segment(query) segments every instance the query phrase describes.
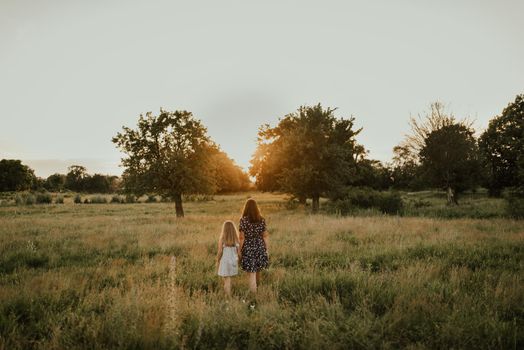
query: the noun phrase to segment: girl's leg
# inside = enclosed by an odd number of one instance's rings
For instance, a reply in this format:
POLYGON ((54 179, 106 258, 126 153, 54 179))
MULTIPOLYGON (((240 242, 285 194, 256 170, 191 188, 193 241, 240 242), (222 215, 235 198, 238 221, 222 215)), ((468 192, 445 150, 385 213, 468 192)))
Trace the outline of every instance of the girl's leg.
POLYGON ((256 280, 257 286, 260 285, 260 272, 256 272, 256 280))
POLYGON ((257 289, 257 282, 256 275, 258 275, 254 272, 250 272, 246 274, 248 275, 249 288, 251 292, 256 293, 257 289))
POLYGON ((231 277, 224 277, 224 290, 226 295, 231 295, 231 277))

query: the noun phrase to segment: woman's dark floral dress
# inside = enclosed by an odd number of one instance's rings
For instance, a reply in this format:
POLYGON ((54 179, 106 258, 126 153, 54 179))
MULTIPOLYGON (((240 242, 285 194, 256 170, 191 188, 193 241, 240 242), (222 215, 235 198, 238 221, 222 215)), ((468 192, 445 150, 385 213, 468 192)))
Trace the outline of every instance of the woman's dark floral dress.
POLYGON ((241 252, 241 266, 244 271, 251 272, 257 272, 268 267, 269 265, 269 261, 265 243, 263 239, 263 234, 266 230, 266 224, 263 218, 259 223, 251 223, 247 217, 241 217, 239 225, 239 231, 243 231, 245 239, 241 252))

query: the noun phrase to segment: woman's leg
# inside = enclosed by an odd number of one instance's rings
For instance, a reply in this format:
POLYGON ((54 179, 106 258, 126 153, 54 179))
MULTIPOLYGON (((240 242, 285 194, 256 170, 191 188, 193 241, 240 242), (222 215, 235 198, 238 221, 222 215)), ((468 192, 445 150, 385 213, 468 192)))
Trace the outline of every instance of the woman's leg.
POLYGON ((231 277, 224 277, 224 290, 226 295, 231 295, 231 277))
POLYGON ((260 272, 256 272, 256 282, 257 286, 260 285, 260 272))
POLYGON ((256 280, 257 273, 253 272, 248 272, 247 274, 248 276, 249 288, 251 292, 256 293, 257 289, 257 278, 256 280))

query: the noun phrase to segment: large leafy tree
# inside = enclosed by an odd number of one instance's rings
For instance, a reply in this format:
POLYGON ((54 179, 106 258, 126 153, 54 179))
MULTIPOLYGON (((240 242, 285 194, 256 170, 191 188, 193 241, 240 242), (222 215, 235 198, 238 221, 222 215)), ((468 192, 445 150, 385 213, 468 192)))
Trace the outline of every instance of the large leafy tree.
POLYGON ((45 180, 44 184, 44 188, 49 191, 53 191, 58 192, 64 190, 66 182, 66 175, 57 173, 51 175, 45 180))
POLYGON ((394 146, 393 152, 394 154, 392 162, 390 165, 391 184, 393 188, 398 189, 418 190, 424 187, 424 183, 420 175, 421 171, 418 157, 418 153, 414 153, 403 145, 394 146))
POLYGON ((136 130, 123 126, 123 132, 117 134, 112 140, 126 155, 122 160, 122 164, 125 169, 123 175, 124 189, 136 194, 153 193, 170 197, 174 200, 177 217, 183 217, 182 194, 213 192, 215 183, 210 158, 211 150, 215 147, 207 135, 207 130, 200 121, 194 118, 191 112, 185 111, 178 111, 172 112, 161 109, 159 115, 155 116, 150 112, 144 116, 140 114, 136 130))
POLYGON ((356 176, 356 164, 359 157, 365 154, 363 147, 356 143, 355 137, 361 130, 354 130, 354 118, 346 119, 338 118, 334 116, 335 109, 329 108, 325 109, 320 104, 313 106, 304 106, 281 119, 276 127, 262 126, 258 135, 258 147, 253 157, 250 171, 251 175, 256 177, 257 187, 262 190, 281 190, 292 194, 300 199, 311 198, 313 203, 313 212, 319 211, 319 197, 339 190, 350 182, 352 177, 356 176))
POLYGON ((500 195, 501 191, 506 187, 516 187, 524 185, 524 94, 516 96, 515 101, 511 103, 503 110, 501 115, 496 117, 491 120, 487 129, 480 137, 479 144, 484 164, 488 174, 488 186, 489 190, 492 195, 500 195))
MULTIPOLYGON (((457 136, 452 132, 457 130, 457 126, 463 126, 465 130, 472 131, 472 122, 466 119, 457 120, 453 114, 447 110, 444 103, 437 101, 430 104, 429 110, 422 114, 410 118, 409 123, 411 132, 404 136, 404 140, 393 149, 394 155, 391 170, 393 181, 393 187, 415 190, 436 186, 441 187, 448 192, 448 200, 452 203, 456 202, 455 190, 461 191, 462 185, 453 186, 441 185, 450 181, 442 179, 443 173, 433 165, 439 164, 454 167, 458 164, 451 162, 431 162, 439 155, 431 153, 437 145, 441 151, 447 152, 441 157, 447 157, 451 160, 456 151, 447 149, 457 139, 446 141, 446 136, 453 137, 457 136), (443 143, 439 145, 431 143, 428 149, 428 141, 430 136, 434 139, 441 136, 443 143), (425 169, 421 168, 423 159, 425 163, 425 169)), ((474 180, 477 181, 477 173, 474 180)))
POLYGON ((0 191, 13 191, 26 190, 30 189, 33 184, 36 180, 36 178, 33 170, 26 165, 22 164, 21 160, 7 159, 2 159, 0 162, 0 191))
POLYGON ((79 192, 85 190, 85 180, 89 177, 86 167, 79 165, 71 165, 68 169, 68 173, 66 174, 65 183, 65 187, 70 190, 79 192))
POLYGON ((421 176, 420 161, 420 153, 425 145, 426 140, 431 133, 444 127, 455 123, 455 119, 453 115, 446 110, 446 106, 441 101, 437 101, 430 104, 429 110, 415 117, 411 116, 409 120, 410 133, 406 134, 403 140, 393 149, 394 155, 391 167, 393 182, 393 187, 416 190, 428 185, 421 176))
POLYGON ((216 192, 221 193, 244 191, 249 189, 251 185, 251 182, 248 175, 238 166, 235 163, 228 155, 217 147, 218 148, 211 149, 211 157, 214 173, 216 192))
POLYGON ((430 185, 436 186, 445 189, 448 195, 448 204, 458 204, 457 195, 461 192, 467 189, 471 189, 478 185, 480 165, 478 159, 478 151, 476 139, 473 135, 474 131, 463 123, 456 122, 453 124, 445 125, 436 130, 432 131, 426 138, 423 146, 419 154, 423 173, 428 181, 430 185))

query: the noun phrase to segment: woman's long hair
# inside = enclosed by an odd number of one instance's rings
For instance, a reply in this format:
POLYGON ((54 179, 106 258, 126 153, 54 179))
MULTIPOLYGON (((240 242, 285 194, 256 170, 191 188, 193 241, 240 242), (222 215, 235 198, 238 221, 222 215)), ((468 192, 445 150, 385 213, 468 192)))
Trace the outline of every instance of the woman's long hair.
POLYGON ((246 202, 243 210, 242 217, 247 217, 250 223, 258 223, 260 222, 264 219, 261 215, 260 211, 256 202, 254 199, 250 198, 246 202))
POLYGON ((226 246, 235 246, 235 244, 239 243, 238 233, 235 224, 231 221, 229 220, 224 222, 222 230, 220 237, 221 242, 226 246))

